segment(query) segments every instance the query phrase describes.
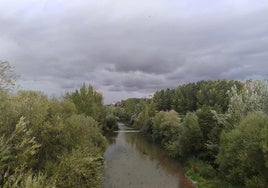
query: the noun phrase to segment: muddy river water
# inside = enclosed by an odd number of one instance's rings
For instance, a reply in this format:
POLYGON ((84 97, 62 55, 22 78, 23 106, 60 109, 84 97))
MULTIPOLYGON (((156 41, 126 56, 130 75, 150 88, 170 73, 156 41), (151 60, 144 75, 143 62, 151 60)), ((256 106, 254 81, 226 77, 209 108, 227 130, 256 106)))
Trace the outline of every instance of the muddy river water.
POLYGON ((104 179, 102 185, 103 188, 191 188, 195 187, 192 183, 184 174, 182 166, 176 161, 170 158, 165 151, 156 144, 150 141, 143 136, 138 131, 131 129, 120 123, 119 126, 120 130, 109 138, 110 143, 105 153, 105 159, 106 161, 104 173, 104 179))

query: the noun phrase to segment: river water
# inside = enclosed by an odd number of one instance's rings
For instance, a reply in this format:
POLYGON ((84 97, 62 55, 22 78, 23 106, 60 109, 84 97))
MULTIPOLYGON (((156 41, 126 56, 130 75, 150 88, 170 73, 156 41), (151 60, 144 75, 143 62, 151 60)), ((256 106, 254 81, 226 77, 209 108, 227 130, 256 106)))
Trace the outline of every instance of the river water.
POLYGON ((169 157, 166 152, 157 145, 142 136, 141 133, 127 127, 120 123, 119 126, 120 130, 109 138, 110 144, 105 153, 105 157, 106 163, 104 173, 104 180, 102 184, 102 188, 191 188, 195 187, 190 180, 186 177, 184 175, 183 169, 179 163, 169 157))

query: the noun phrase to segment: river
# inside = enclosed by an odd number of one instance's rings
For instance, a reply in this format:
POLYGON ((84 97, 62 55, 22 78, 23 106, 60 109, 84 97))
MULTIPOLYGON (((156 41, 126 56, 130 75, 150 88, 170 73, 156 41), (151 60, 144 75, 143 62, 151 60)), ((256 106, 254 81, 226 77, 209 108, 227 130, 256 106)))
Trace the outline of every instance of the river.
POLYGON ((138 132, 125 126, 124 124, 120 123, 119 126, 119 131, 113 136, 108 138, 110 143, 104 155, 106 161, 104 173, 104 180, 102 184, 102 188, 191 188, 195 187, 189 179, 184 174, 182 166, 176 161, 170 158, 164 150, 154 143, 145 138, 138 132))

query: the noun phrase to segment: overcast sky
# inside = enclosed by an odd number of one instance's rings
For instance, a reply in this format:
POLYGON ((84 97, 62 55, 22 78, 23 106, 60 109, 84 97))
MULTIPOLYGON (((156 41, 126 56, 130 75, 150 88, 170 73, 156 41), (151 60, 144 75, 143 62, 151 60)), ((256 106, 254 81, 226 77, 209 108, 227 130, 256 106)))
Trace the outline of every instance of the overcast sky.
POLYGON ((58 95, 78 88, 84 83, 93 85, 96 90, 104 93, 105 103, 129 97, 144 97, 161 88, 175 87, 181 84, 206 79, 267 79, 268 75, 268 0, 262 0, 114 0, 0 0, 0 60, 9 61, 19 76, 18 82, 22 89, 40 90, 50 95, 54 93, 58 95))

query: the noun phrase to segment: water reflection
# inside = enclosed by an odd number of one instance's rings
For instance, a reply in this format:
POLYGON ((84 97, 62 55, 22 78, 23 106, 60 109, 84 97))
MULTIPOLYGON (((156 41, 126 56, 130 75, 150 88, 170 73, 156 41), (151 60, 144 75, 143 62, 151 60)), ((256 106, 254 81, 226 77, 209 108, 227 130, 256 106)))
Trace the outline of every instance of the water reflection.
POLYGON ((110 145, 115 144, 118 133, 116 132, 112 132, 105 135, 106 139, 107 138, 109 146, 110 145))
MULTIPOLYGON (((110 144, 105 153, 106 164, 103 186, 105 188, 124 188, 128 187, 133 188, 158 188, 156 187, 185 188, 194 187, 188 179, 183 174, 183 170, 179 163, 169 158, 165 152, 155 144, 146 139, 139 133, 128 133, 120 132, 116 135, 113 135, 110 139, 110 144)), ((127 130, 128 128, 121 124, 120 125, 120 130, 127 130)))

